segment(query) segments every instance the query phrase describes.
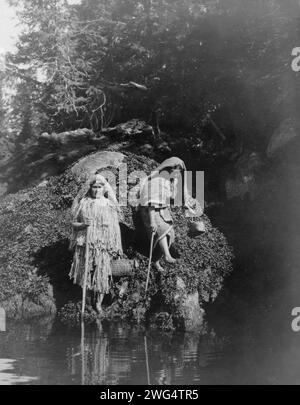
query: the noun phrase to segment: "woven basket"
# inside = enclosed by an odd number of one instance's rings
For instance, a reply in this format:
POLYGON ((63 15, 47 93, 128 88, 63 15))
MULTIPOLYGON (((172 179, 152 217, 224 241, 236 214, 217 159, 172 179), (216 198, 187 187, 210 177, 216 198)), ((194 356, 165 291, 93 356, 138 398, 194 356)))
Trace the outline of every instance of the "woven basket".
POLYGON ((112 275, 115 277, 127 276, 131 276, 133 275, 133 271, 136 266, 134 260, 123 259, 119 259, 117 260, 113 260, 111 263, 112 271, 112 275))
POLYGON ((189 223, 189 231, 193 234, 200 234, 205 232, 206 231, 205 224, 202 220, 196 220, 198 221, 191 220, 189 223))

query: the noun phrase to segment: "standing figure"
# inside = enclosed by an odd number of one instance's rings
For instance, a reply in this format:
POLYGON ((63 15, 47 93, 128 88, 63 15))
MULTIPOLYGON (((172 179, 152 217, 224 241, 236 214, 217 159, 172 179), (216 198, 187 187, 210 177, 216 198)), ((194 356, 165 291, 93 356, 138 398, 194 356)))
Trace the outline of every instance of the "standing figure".
POLYGON ((109 292, 112 275, 111 264, 111 260, 119 258, 123 255, 119 222, 119 207, 114 192, 104 177, 100 175, 94 175, 85 185, 74 200, 72 208, 73 220, 72 224, 73 232, 71 246, 74 250, 74 254, 72 266, 69 275, 73 282, 83 287, 84 279, 86 256, 86 250, 88 257, 88 271, 86 288, 93 293, 96 309, 100 314, 102 310, 101 304, 105 294, 109 292), (88 241, 87 251, 86 249, 86 241, 88 241))
POLYGON ((148 239, 151 240, 152 234, 154 234, 153 253, 155 267, 159 270, 164 271, 159 261, 163 256, 167 263, 175 263, 176 259, 171 256, 170 247, 174 241, 175 237, 173 222, 170 210, 171 201, 176 197, 179 176, 183 176, 183 197, 182 202, 185 207, 189 208, 187 205, 188 195, 186 185, 185 176, 186 168, 184 162, 175 156, 166 160, 141 183, 140 192, 140 203, 138 207, 142 221, 147 233, 148 239))

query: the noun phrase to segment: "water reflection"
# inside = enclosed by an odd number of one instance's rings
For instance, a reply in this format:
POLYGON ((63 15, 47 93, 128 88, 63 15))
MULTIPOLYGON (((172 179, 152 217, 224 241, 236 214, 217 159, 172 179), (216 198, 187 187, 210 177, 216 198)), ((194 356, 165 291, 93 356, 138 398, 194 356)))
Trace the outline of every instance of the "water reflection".
POLYGON ((0 385, 11 385, 15 384, 28 383, 38 379, 37 377, 32 377, 22 376, 15 374, 15 364, 16 360, 14 359, 0 359, 0 385))
POLYGON ((96 327, 86 326, 82 329, 68 329, 56 323, 51 319, 44 319, 37 323, 9 323, 6 333, 0 334, 0 357, 10 357, 17 360, 15 370, 18 375, 25 375, 39 380, 29 380, 31 384, 110 384, 157 384, 200 383, 200 369, 210 362, 212 353, 210 348, 218 346, 218 350, 222 350, 222 344, 218 343, 213 335, 203 331, 199 334, 166 333, 152 332, 117 323, 103 325, 99 323, 96 327))
POLYGON ((86 325, 83 330, 63 327, 52 319, 44 319, 36 323, 8 323, 6 332, 0 334, 0 358, 16 360, 6 363, 6 374, 0 374, 0 382, 16 384, 90 384, 94 385, 135 384, 223 384, 300 383, 300 357, 298 336, 290 335, 288 339, 279 335, 274 335, 272 328, 265 335, 257 324, 250 328, 243 324, 238 328, 218 327, 214 329, 205 326, 197 333, 162 333, 158 331, 139 329, 122 323, 100 324, 94 327, 86 325), (11 380, 7 381, 7 373, 10 373, 11 380))

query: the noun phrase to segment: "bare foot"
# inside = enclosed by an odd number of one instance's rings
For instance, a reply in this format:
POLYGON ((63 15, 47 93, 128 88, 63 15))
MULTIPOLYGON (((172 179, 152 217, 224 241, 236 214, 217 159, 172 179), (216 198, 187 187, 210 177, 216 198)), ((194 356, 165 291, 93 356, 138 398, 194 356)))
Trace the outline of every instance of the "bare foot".
POLYGON ((165 255, 165 259, 167 263, 169 263, 174 264, 176 261, 177 260, 170 255, 166 256, 165 255))
POLYGON ((159 271, 162 271, 163 273, 164 269, 162 266, 161 266, 159 261, 158 261, 154 262, 154 264, 155 268, 159 271))
POLYGON ((120 287, 119 292, 119 296, 122 297, 126 292, 128 288, 128 281, 125 281, 125 283, 124 281, 120 287))

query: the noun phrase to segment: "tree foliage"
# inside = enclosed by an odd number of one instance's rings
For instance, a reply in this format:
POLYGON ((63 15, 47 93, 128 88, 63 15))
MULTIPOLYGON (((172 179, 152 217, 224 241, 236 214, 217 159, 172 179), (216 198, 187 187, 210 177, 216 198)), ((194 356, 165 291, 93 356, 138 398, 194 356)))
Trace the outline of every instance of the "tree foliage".
POLYGON ((216 129, 227 138, 234 133, 250 148, 264 148, 274 129, 282 119, 295 114, 299 95, 295 74, 291 69, 291 51, 297 42, 299 31, 299 1, 262 0, 209 0, 203 4, 196 0, 82 0, 80 4, 69 4, 67 0, 10 0, 11 5, 17 8, 23 28, 16 51, 7 58, 6 78, 15 90, 13 99, 12 124, 18 143, 25 146, 43 131, 61 131, 83 127, 91 128, 97 132, 109 125, 137 117, 150 121, 155 115, 168 131, 180 130, 188 136, 192 134, 202 140, 213 153, 218 146, 213 137, 217 134, 216 129), (142 92, 136 83, 145 86, 142 92))

